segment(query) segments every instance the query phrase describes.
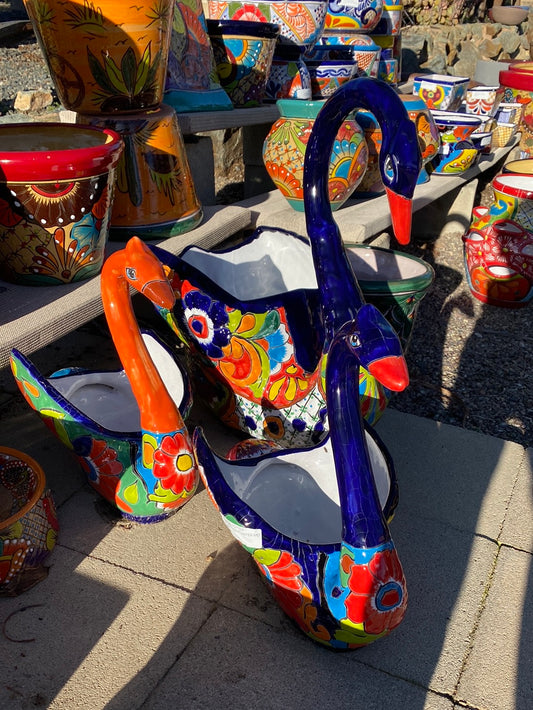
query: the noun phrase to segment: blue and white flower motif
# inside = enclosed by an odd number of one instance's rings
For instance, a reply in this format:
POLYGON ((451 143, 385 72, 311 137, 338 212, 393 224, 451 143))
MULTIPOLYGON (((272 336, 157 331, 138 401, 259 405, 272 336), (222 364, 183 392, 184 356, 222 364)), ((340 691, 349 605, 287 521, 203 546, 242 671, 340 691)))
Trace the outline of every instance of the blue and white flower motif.
POLYGON ((228 317, 224 306, 221 302, 212 300, 208 295, 196 290, 187 293, 184 298, 184 314, 189 331, 200 346, 210 358, 219 358, 223 357, 222 347, 229 344, 231 335, 228 326, 228 317))

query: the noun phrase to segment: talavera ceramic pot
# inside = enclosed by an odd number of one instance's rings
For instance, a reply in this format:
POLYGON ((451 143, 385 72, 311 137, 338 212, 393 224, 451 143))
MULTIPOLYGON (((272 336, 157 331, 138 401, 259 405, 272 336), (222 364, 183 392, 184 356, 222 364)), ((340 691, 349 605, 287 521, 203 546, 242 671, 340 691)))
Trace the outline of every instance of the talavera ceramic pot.
POLYGON ((59 527, 54 503, 51 493, 46 486, 45 474, 38 463, 22 452, 4 447, 0 447, 0 596, 7 595, 11 596, 19 594, 45 578, 47 573, 44 563, 55 546, 59 527))
POLYGON ((470 80, 468 77, 459 77, 437 74, 415 76, 413 86, 413 93, 421 96, 431 110, 453 111, 457 111, 466 93, 467 87, 470 80))
POLYGON ((190 231, 202 221, 202 209, 197 197, 186 153, 184 142, 174 109, 163 104, 158 108, 136 114, 115 114, 107 117, 78 116, 78 121, 108 129, 112 129, 122 136, 125 147, 117 165, 114 198, 110 221, 110 239, 125 240, 135 235, 143 239, 151 239, 178 235, 190 231))
POLYGON ((0 267, 0 277, 8 281, 29 285, 57 285, 90 278, 99 272, 103 262, 113 195, 116 166, 123 149, 123 142, 119 134, 109 129, 56 123, 21 123, 0 125, 0 267))
POLYGON ((326 30, 330 30, 346 32, 359 32, 363 33, 372 31, 378 23, 382 15, 383 9, 383 0, 347 0, 345 3, 340 0, 329 0, 325 28, 326 30))
POLYGON ((155 107, 162 101, 171 35, 174 0, 160 0, 155 4, 141 0, 134 3, 117 2, 112 0, 65 2, 61 0, 23 0, 49 69, 61 103, 67 109, 86 114, 134 111, 155 107))
POLYGON ((496 201, 489 207, 478 207, 474 209, 470 228, 463 238, 466 276, 472 294, 481 301, 494 305, 516 308, 526 306, 533 296, 533 179, 530 175, 504 174, 495 177, 492 182, 496 201))
POLYGON ((208 20, 207 25, 214 53, 216 69, 221 85, 230 98, 233 106, 241 108, 259 106, 263 100, 276 46, 280 31, 279 26, 272 23, 253 22, 234 20, 208 20))
MULTIPOLYGON (((297 101, 288 99, 277 101, 281 116, 273 125, 265 140, 263 147, 263 160, 267 171, 273 181, 292 207, 299 211, 304 211, 303 178, 306 147, 316 118, 325 101, 297 101)), ((368 152, 361 128, 352 120, 346 119, 337 135, 330 160, 329 177, 329 189, 330 203, 333 210, 338 209, 353 192, 362 178, 367 165, 368 152)))
POLYGON ((309 49, 313 47, 321 35, 323 31, 328 4, 326 0, 308 0, 304 2, 260 0, 208 0, 209 17, 213 19, 234 20, 253 22, 264 22, 276 24, 280 29, 280 43, 309 49))
POLYGON ((432 285, 435 276, 433 268, 427 262, 412 255, 389 249, 379 248, 368 245, 347 243, 345 248, 350 262, 367 303, 375 305, 387 319, 398 335, 402 344, 403 351, 406 352, 410 342, 413 327, 420 303, 432 285))

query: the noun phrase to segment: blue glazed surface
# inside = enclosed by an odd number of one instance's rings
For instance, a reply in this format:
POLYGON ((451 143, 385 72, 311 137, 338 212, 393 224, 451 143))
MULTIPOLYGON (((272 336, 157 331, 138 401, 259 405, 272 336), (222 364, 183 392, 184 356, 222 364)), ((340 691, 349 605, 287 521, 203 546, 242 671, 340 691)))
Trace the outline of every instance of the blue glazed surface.
MULTIPOLYGON (((336 329, 356 317, 364 299, 349 263, 329 204, 327 172, 335 137, 345 117, 357 107, 374 111, 383 128, 383 146, 380 156, 381 173, 395 210, 400 199, 401 220, 410 230, 410 203, 420 170, 420 155, 416 130, 400 98, 390 86, 374 79, 362 78, 345 83, 323 106, 315 122, 305 160, 305 208, 310 247, 302 252, 302 238, 280 229, 261 228, 248 239, 221 253, 230 260, 245 261, 247 274, 257 273, 248 299, 237 297, 221 286, 215 262, 220 256, 196 248, 185 250, 179 258, 152 246, 160 260, 172 269, 173 284, 177 299, 173 313, 161 313, 189 348, 192 360, 200 370, 196 383, 206 385, 202 397, 227 423, 257 437, 270 436, 284 446, 303 446, 317 444, 327 429, 323 383, 325 358, 336 329), (288 290, 278 272, 265 277, 265 264, 278 256, 290 272, 305 259, 314 278, 311 284, 298 283, 288 290), (260 244, 270 231, 279 236, 275 255, 260 253, 260 244), (266 280, 276 284, 268 298, 260 295, 266 280), (251 378, 251 361, 262 362, 259 374, 251 378), (200 260, 194 267, 189 262, 194 255, 200 260), (236 351, 243 352, 246 358, 236 359, 236 351), (239 374, 246 365, 244 376, 239 374)), ((373 376, 361 371, 360 394, 365 401, 363 412, 368 421, 376 422, 390 397, 390 384, 377 382, 373 376)), ((227 268, 236 283, 242 283, 241 265, 227 268)))
MULTIPOLYGON (((329 540, 320 543, 291 535, 281 522, 276 526, 264 518, 273 515, 269 493, 277 500, 275 489, 280 477, 295 479, 294 466, 300 454, 303 467, 305 451, 275 451, 250 459, 231 461, 215 458, 199 428, 195 432, 194 443, 202 477, 211 494, 212 499, 233 534, 253 556, 281 606, 310 638, 331 648, 344 649, 365 645, 388 633, 401 622, 406 609, 407 595, 404 576, 387 524, 397 502, 397 485, 392 461, 372 430, 366 434, 359 406, 353 402, 351 382, 357 381, 360 358, 368 358, 367 350, 384 349, 398 352, 391 329, 373 306, 364 303, 359 310, 357 320, 346 323, 336 334, 331 345, 326 372, 326 383, 330 425, 330 441, 312 451, 312 455, 320 458, 328 444, 333 452, 315 487, 316 496, 321 500, 326 489, 338 503, 327 515, 331 518, 340 513, 337 535, 316 530, 317 538, 322 534, 329 540), (380 498, 368 445, 371 439, 378 445, 388 469, 389 489, 385 501, 380 498), (262 498, 256 494, 261 487, 261 476, 273 466, 276 477, 266 479, 262 498), (253 505, 243 499, 251 489, 253 505), (239 481, 240 496, 233 481, 239 481), (374 570, 367 580, 368 568, 374 570)), ((293 514, 289 505, 285 505, 289 527, 295 517, 306 514, 313 504, 307 505, 307 490, 303 487, 301 494, 295 496, 293 514)), ((306 481, 306 470, 301 468, 300 481, 306 481)))

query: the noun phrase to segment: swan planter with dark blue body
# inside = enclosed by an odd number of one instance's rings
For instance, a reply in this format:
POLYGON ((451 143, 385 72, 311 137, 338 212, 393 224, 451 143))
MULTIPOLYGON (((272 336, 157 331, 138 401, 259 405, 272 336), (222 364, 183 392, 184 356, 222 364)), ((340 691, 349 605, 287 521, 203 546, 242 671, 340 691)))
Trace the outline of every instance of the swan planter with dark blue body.
MULTIPOLYGON (((268 437, 286 446, 309 446, 321 440, 328 428, 324 386, 324 370, 328 348, 336 329, 354 317, 364 300, 346 255, 331 209, 328 192, 328 166, 335 136, 345 117, 358 107, 373 111, 383 130, 383 144, 379 158, 382 177, 387 192, 395 234, 401 243, 409 242, 411 222, 411 202, 421 165, 416 129, 399 97, 389 85, 374 79, 359 78, 345 84, 327 101, 317 116, 306 152, 304 171, 304 194, 308 239, 278 228, 259 228, 248 240, 221 252, 209 252, 193 246, 177 257, 156 246, 151 248, 168 268, 177 300, 173 311, 159 309, 171 327, 187 345, 201 396, 224 422, 257 438, 268 437)), ((364 418, 372 424, 379 419, 393 391, 403 389, 407 383, 406 371, 398 370, 398 352, 384 363, 376 359, 361 362, 359 390, 364 418)))
POLYGON ((348 649, 363 646, 387 634, 401 622, 407 606, 406 585, 402 568, 387 525, 397 503, 397 486, 393 466, 385 447, 368 425, 364 425, 359 406, 353 397, 353 380, 357 381, 360 360, 369 356, 365 351, 381 347, 380 340, 395 337, 379 312, 366 303, 360 309, 355 320, 344 325, 332 339, 326 370, 326 384, 330 432, 323 444, 307 450, 280 450, 240 460, 222 459, 213 453, 201 431, 197 428, 193 438, 201 475, 213 501, 233 535, 253 557, 280 606, 310 638, 331 648, 348 649))

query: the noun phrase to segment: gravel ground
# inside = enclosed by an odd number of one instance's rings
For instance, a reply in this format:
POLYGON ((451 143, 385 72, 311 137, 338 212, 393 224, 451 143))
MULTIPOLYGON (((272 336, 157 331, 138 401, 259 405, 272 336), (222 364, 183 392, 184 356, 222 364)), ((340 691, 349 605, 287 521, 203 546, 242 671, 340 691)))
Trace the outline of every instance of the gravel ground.
MULTIPOLYGON (((438 227, 429 222, 427 234, 419 235, 406 250, 427 260, 435 269, 436 277, 433 287, 420 306, 407 357, 411 375, 411 384, 405 392, 395 396, 390 406, 400 410, 499 437, 529 446, 533 443, 533 407, 531 403, 533 388, 531 306, 523 309, 503 309, 483 304, 471 296, 464 275, 461 233, 437 237, 438 227)), ((0 39, 0 118, 17 119, 12 107, 17 91, 53 88, 39 48, 31 34, 0 39)), ((99 318, 64 341, 53 345, 36 355, 36 360, 47 371, 70 364, 97 367, 96 359, 112 360, 113 354, 99 318), (69 363, 62 359, 67 351, 73 355, 69 363), (99 344, 96 348, 90 345, 92 339, 99 344)), ((2 372, 0 379, 0 405, 20 406, 10 373, 2 372)), ((0 1, 0 22, 25 17, 22 0, 0 1)), ((475 204, 483 204, 491 198, 491 185, 481 184, 475 204)))

